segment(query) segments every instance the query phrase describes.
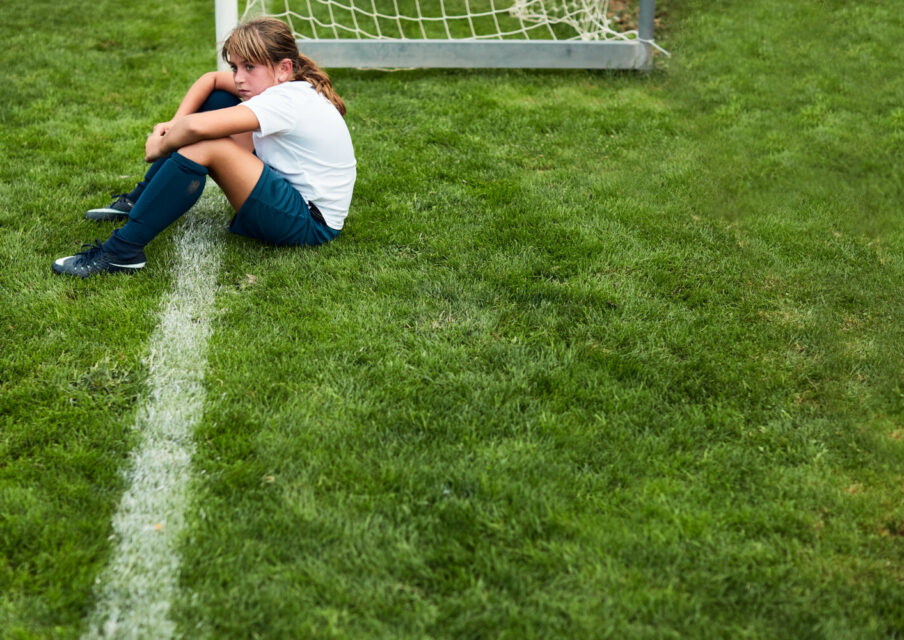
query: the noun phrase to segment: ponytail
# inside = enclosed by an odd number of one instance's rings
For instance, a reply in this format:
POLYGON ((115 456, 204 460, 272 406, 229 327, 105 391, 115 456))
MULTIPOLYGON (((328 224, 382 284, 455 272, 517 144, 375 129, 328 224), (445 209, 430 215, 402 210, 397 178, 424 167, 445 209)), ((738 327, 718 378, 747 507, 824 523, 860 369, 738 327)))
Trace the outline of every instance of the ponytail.
POLYGON ((346 108, 343 101, 333 88, 332 83, 327 73, 320 68, 313 60, 299 53, 293 61, 293 66, 295 73, 294 79, 307 81, 313 86, 316 91, 328 99, 336 108, 343 117, 346 115, 346 108))
POLYGON ((303 80, 309 82, 316 91, 332 103, 344 118, 347 110, 343 101, 334 90, 329 76, 312 59, 300 54, 293 34, 285 23, 275 18, 262 17, 251 20, 236 27, 225 40, 222 49, 222 59, 228 63, 230 54, 234 53, 255 64, 277 65, 281 60, 288 59, 292 61, 294 74, 293 80, 303 80))

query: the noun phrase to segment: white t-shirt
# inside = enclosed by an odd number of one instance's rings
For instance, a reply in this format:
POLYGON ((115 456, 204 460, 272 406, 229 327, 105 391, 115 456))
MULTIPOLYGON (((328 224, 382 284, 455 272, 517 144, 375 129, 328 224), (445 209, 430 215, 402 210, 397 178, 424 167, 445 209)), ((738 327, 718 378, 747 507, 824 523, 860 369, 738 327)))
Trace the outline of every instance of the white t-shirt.
POLYGON ((342 228, 349 209, 356 176, 356 162, 350 134, 343 118, 333 104, 319 93, 306 81, 290 81, 271 87, 242 103, 254 113, 260 124, 260 130, 253 132, 253 141, 257 157, 287 180, 301 194, 305 201, 316 205, 328 226, 337 230, 342 228))

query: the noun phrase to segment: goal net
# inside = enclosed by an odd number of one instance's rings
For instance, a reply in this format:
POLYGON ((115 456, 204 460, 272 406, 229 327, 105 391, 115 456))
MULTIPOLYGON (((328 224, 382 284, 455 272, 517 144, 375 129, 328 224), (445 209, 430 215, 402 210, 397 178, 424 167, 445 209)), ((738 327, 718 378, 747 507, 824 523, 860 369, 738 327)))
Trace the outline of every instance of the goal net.
POLYGON ((652 49, 660 49, 653 41, 653 17, 655 0, 248 0, 241 19, 262 15, 278 16, 290 25, 302 51, 326 67, 388 68, 407 67, 503 67, 648 69, 652 61, 652 49))

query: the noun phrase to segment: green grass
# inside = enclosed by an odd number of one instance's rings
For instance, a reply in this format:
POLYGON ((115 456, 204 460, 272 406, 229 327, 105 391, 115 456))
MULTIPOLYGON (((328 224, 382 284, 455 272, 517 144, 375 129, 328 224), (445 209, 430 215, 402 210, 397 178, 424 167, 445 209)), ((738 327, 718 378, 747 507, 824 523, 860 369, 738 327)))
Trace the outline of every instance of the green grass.
MULTIPOLYGON (((315 250, 278 249, 231 236, 227 241, 208 365, 206 414, 199 429, 176 621, 186 637, 458 638, 883 638, 904 636, 904 433, 902 157, 904 125, 900 10, 881 0, 667 3, 661 42, 673 53, 651 74, 514 71, 333 72, 356 144, 360 174, 348 227, 336 242, 315 250)), ((0 116, 0 637, 76 638, 93 603, 93 583, 110 554, 110 520, 124 487, 121 473, 138 438, 129 430, 145 387, 147 341, 171 283, 172 230, 153 243, 144 273, 82 282, 51 276, 52 260, 111 230, 80 219, 81 213, 138 179, 144 133, 174 110, 186 85, 212 63, 212 15, 208 1, 155 6, 130 2, 14 3, 0 28, 7 95, 0 116)))

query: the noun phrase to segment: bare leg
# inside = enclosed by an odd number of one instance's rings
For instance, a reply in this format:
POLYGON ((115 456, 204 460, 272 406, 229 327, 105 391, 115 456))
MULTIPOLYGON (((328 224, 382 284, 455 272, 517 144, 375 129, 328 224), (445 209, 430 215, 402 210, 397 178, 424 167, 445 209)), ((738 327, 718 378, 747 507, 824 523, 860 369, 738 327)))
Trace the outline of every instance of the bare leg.
POLYGON ((263 171, 264 165, 259 158, 231 138, 223 138, 198 142, 179 149, 179 154, 207 168, 215 182, 220 186, 233 208, 238 211, 245 202, 257 183, 263 171))

